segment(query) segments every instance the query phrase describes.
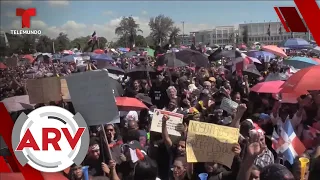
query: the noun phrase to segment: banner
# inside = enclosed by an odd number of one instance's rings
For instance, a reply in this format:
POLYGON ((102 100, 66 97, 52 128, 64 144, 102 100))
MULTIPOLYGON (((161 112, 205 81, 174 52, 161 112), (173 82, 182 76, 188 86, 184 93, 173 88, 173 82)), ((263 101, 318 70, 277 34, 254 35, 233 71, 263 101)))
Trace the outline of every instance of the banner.
POLYGON ((238 143, 239 133, 239 129, 230 127, 224 126, 208 123, 193 121, 189 121, 188 132, 186 146, 187 161, 190 163, 201 162, 216 162, 224 165, 230 168, 232 164, 234 156, 232 150, 233 144, 238 143))
POLYGON ((169 111, 159 110, 161 109, 155 109, 154 112, 150 131, 161 133, 162 131, 162 121, 163 115, 168 115, 169 119, 166 124, 167 124, 167 128, 169 136, 170 135, 177 136, 181 136, 181 132, 177 130, 181 127, 183 120, 183 115, 178 113, 174 113, 169 111))

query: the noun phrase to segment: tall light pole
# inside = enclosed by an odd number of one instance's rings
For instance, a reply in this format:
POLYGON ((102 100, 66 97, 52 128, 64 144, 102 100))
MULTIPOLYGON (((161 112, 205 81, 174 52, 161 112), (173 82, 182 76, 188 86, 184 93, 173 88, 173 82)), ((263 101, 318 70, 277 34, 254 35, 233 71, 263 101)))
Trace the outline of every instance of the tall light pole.
POLYGON ((182 32, 183 30, 182 35, 182 44, 184 44, 184 36, 185 38, 184 33, 184 23, 186 22, 182 21, 182 32))

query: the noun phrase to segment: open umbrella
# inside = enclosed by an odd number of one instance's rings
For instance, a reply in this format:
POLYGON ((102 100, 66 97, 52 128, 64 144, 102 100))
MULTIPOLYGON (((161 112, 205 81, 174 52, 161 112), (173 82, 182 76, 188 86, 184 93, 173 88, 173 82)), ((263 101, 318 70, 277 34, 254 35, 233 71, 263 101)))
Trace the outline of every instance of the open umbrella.
POLYGON ((315 61, 310 58, 305 57, 301 57, 297 56, 298 57, 293 57, 283 61, 283 63, 294 67, 294 68, 301 69, 315 65, 318 65, 319 63, 315 61))
POLYGON ((0 63, 0 69, 6 69, 8 67, 6 65, 1 62, 0 63))
POLYGON ((114 90, 114 95, 115 97, 119 97, 123 95, 124 94, 124 90, 121 84, 116 80, 110 77, 111 81, 110 79, 112 89, 114 90))
POLYGON ((151 72, 155 72, 155 71, 152 67, 148 66, 146 66, 140 65, 142 66, 137 66, 133 68, 126 71, 127 74, 129 74, 137 72, 148 72, 146 71, 151 72))
POLYGON ((99 61, 97 60, 106 61, 112 61, 113 62, 114 61, 112 57, 110 55, 104 54, 95 54, 91 56, 90 55, 91 60, 95 60, 99 61))
POLYGON ((209 65, 208 60, 208 58, 198 51, 196 51, 189 49, 184 49, 180 51, 175 53, 176 57, 177 58, 186 63, 189 64, 192 62, 194 62, 197 67, 207 67, 209 65))
POLYGON ((278 80, 284 81, 288 79, 289 77, 287 74, 283 73, 269 73, 267 77, 266 77, 264 81, 266 82, 269 81, 280 81, 278 80))
POLYGON ((23 55, 21 58, 21 60, 25 60, 29 62, 29 63, 33 63, 35 59, 34 59, 32 55, 23 55))
POLYGON ((142 102, 136 98, 124 97, 116 97, 116 104, 118 107, 119 111, 140 111, 144 109, 148 109, 148 107, 142 102))
POLYGON ((175 53, 168 53, 164 55, 159 57, 155 64, 155 66, 162 66, 166 65, 166 67, 173 68, 177 68, 187 66, 188 64, 184 62, 183 61, 176 58, 175 53))
POLYGON ((248 67, 243 70, 243 74, 245 74, 252 77, 257 78, 262 76, 260 72, 259 72, 254 64, 251 64, 247 66, 248 67))
POLYGON ((281 57, 287 57, 286 53, 280 48, 276 46, 272 45, 265 45, 267 46, 262 46, 262 50, 269 52, 281 57))
POLYGON ((293 38, 285 40, 278 44, 280 45, 277 46, 281 47, 284 47, 294 49, 308 49, 312 48, 312 45, 307 41, 301 38, 293 38))
POLYGON ((284 93, 290 93, 294 92, 305 93, 309 90, 320 90, 320 78, 316 78, 319 76, 320 69, 320 65, 315 65, 317 66, 313 66, 306 68, 302 69, 294 74, 290 77, 288 79, 282 86, 282 88, 281 92, 284 93))
POLYGON ((111 65, 105 67, 108 71, 109 72, 115 74, 125 74, 125 71, 117 66, 109 66, 111 65))
POLYGON ((251 91, 259 93, 278 93, 281 89, 282 84, 283 86, 284 81, 269 81, 267 82, 262 82, 255 85, 251 88, 251 91))
POLYGON ((320 54, 320 46, 318 46, 314 48, 310 51, 317 54, 320 54))
POLYGON ((263 51, 248 51, 246 54, 251 57, 253 57, 265 62, 269 62, 271 59, 275 59, 276 58, 274 54, 269 52, 263 51))
POLYGON ((104 54, 104 50, 100 49, 97 49, 93 51, 94 53, 99 54, 104 54))
POLYGON ((137 56, 137 53, 133 51, 129 52, 128 52, 123 55, 128 58, 132 58, 133 56, 137 56))

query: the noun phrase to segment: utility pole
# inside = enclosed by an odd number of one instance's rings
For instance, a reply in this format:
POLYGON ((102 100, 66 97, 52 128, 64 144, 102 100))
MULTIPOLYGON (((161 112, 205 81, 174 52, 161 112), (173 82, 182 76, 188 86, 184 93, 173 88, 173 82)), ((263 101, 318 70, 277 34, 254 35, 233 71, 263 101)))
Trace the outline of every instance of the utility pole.
POLYGON ((185 38, 184 33, 184 23, 186 22, 182 21, 182 32, 183 30, 182 34, 183 32, 182 41, 183 46, 184 44, 184 36, 185 38))

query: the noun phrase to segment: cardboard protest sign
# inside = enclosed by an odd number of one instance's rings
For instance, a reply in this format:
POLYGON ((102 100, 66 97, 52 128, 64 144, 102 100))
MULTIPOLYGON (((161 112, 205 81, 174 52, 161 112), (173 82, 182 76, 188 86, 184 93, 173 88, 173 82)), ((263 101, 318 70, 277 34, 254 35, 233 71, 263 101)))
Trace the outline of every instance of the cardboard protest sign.
POLYGON ((27 95, 24 95, 20 96, 16 96, 8 98, 5 99, 0 102, 3 102, 6 107, 6 108, 8 111, 9 112, 14 112, 27 109, 33 109, 35 104, 30 104, 29 100, 29 96, 27 95))
POLYGON ((11 57, 13 58, 7 58, 5 61, 5 63, 7 67, 14 67, 18 66, 18 61, 20 60, 16 57, 11 57))
POLYGON ((224 126, 208 123, 193 121, 189 121, 188 132, 186 146, 186 150, 187 160, 189 163, 202 162, 216 162, 224 165, 230 168, 232 164, 234 156, 232 149, 233 144, 238 143, 239 133, 239 129, 230 127, 224 126))
POLYGON ((66 79, 71 99, 74 107, 76 111, 80 113, 86 121, 89 126, 95 125, 99 125, 109 123, 119 123, 120 121, 118 108, 117 108, 111 85, 111 79, 106 71, 96 70, 94 71, 89 71, 81 73, 77 73, 66 77, 66 79))
POLYGON ((71 99, 67 83, 66 79, 60 79, 61 85, 61 90, 62 98, 63 100, 69 102, 67 101, 71 101, 71 99))
POLYGON ((60 79, 57 77, 48 77, 50 78, 32 79, 28 79, 27 82, 27 91, 29 96, 29 100, 31 104, 43 103, 47 103, 51 101, 60 101, 61 99, 61 86, 60 79))
POLYGON ((228 98, 225 98, 225 96, 222 100, 220 107, 222 109, 227 112, 231 114, 233 114, 235 109, 237 109, 239 104, 235 102, 228 98))
POLYGON ((151 127, 150 131, 162 133, 162 119, 164 114, 169 116, 169 120, 167 120, 167 124, 168 134, 170 135, 177 136, 181 136, 181 133, 176 129, 179 129, 183 121, 183 115, 178 113, 173 113, 173 112, 156 109, 155 108, 152 120, 151 127))

